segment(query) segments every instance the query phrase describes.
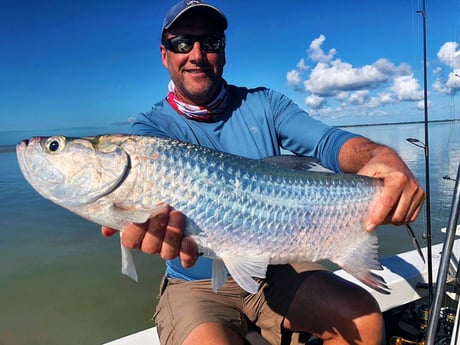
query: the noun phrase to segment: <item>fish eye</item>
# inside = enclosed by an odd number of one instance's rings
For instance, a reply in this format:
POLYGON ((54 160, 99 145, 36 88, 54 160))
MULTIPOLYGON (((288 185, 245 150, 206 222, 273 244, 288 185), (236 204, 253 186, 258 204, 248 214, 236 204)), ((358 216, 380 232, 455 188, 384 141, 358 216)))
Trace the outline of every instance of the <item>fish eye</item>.
POLYGON ((59 142, 55 140, 49 143, 49 148, 51 152, 54 152, 58 150, 59 148, 59 142))
POLYGON ((61 151, 64 147, 65 145, 65 141, 63 137, 50 137, 46 142, 46 146, 49 152, 54 153, 61 151))

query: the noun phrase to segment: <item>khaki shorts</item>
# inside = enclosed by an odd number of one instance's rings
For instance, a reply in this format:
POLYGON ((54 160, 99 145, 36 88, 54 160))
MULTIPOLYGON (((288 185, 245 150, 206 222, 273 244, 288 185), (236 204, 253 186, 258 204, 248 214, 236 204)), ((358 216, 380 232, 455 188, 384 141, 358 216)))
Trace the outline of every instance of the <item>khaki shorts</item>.
POLYGON ((188 282, 178 279, 167 279, 162 288, 163 292, 160 298, 154 318, 157 324, 157 328, 161 345, 181 345, 188 334, 200 324, 208 322, 219 322, 226 325, 245 338, 248 330, 248 320, 260 328, 262 336, 271 344, 287 344, 285 337, 291 337, 291 344, 301 344, 298 340, 299 335, 283 331, 282 324, 291 302, 298 288, 308 274, 308 271, 324 270, 324 266, 314 263, 269 266, 266 279, 260 280, 261 286, 257 294, 251 294, 241 289, 231 277, 218 293, 212 291, 210 280, 203 280, 188 282))

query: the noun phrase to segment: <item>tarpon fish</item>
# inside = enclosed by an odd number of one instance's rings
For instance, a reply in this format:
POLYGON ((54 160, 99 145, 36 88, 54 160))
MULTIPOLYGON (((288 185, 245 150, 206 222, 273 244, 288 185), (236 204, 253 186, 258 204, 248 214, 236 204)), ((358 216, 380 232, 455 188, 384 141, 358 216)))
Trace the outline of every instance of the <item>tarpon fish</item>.
MULTIPOLYGON (((362 282, 382 293, 389 293, 384 280, 372 271, 383 269, 379 261, 377 236, 375 232, 366 232, 364 224, 382 189, 382 180, 363 176, 312 171, 282 163, 283 159, 249 159, 170 139, 125 135, 105 135, 96 137, 68 138, 62 136, 35 137, 17 144, 17 155, 22 172, 29 183, 44 197, 93 222, 120 230, 130 222, 141 223, 147 221, 166 203, 186 215, 185 233, 194 239, 201 254, 213 259, 212 286, 215 292, 224 284, 229 273, 241 287, 251 293, 255 293, 259 286, 254 277, 265 278, 267 265, 328 260, 334 262, 362 282)), ((124 274, 136 275, 126 249, 124 274)))

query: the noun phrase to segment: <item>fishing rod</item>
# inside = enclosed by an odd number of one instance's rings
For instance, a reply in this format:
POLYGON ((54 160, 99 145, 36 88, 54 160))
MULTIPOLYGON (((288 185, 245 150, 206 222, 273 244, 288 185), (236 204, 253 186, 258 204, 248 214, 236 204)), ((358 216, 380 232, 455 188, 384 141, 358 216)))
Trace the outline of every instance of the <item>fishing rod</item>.
POLYGON ((422 6, 422 10, 416 11, 422 15, 423 29, 423 55, 424 67, 423 71, 424 87, 424 142, 413 138, 408 138, 407 141, 419 147, 424 149, 425 159, 425 185, 426 201, 425 205, 426 211, 426 230, 424 235, 427 245, 428 281, 429 303, 431 305, 433 298, 433 291, 432 246, 431 215, 430 183, 430 169, 429 146, 429 127, 428 104, 427 75, 427 50, 426 27, 426 0, 423 0, 422 6))
MULTIPOLYGON (((447 234, 443 248, 443 253, 439 267, 437 279, 435 299, 432 306, 426 333, 426 345, 430 345, 434 344, 439 319, 440 315, 439 311, 441 310, 442 298, 444 292, 445 284, 441 283, 446 281, 448 273, 454 243, 456 234, 456 230, 460 211, 460 164, 459 164, 455 188, 454 187, 454 192, 450 216, 446 233, 447 234)), ((459 268, 457 265, 457 277, 459 272, 459 268)))
MULTIPOLYGON (((425 345, 434 345, 438 326, 443 296, 452 254, 453 246, 455 240, 457 224, 459 218, 460 208, 460 166, 459 164, 457 175, 452 204, 445 240, 437 277, 436 291, 433 299, 432 257, 431 250, 431 222, 430 199, 430 175, 429 158, 428 111, 427 88, 427 75, 426 22, 426 0, 423 0, 422 10, 416 12, 422 14, 423 22, 423 43, 424 65, 424 110, 425 117, 424 121, 425 127, 425 142, 423 146, 425 151, 426 195, 426 223, 427 229, 426 233, 428 256, 428 275, 429 303, 430 309, 428 322, 425 334, 425 345)), ((457 283, 458 283, 459 271, 460 268, 458 264, 456 268, 457 283)), ((457 305, 456 319, 459 317, 459 305, 457 305)), ((457 330, 459 321, 454 319, 457 324, 455 327, 457 330)), ((454 342, 458 345, 458 339, 454 342)), ((417 146, 419 142, 414 141, 417 146)), ((415 143, 413 141, 408 139, 410 142, 415 143)))

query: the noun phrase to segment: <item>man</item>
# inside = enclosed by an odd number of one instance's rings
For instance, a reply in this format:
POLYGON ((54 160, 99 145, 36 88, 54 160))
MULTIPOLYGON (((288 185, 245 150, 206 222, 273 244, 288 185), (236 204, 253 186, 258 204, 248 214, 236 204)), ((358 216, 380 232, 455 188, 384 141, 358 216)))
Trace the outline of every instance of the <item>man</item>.
MULTIPOLYGON (((169 94, 148 113, 139 116, 133 126, 134 133, 172 138, 251 158, 261 158, 280 154, 280 146, 299 155, 316 157, 326 166, 338 172, 356 173, 384 179, 384 189, 377 205, 368 218, 367 231, 373 231, 377 225, 385 223, 401 224, 413 222, 419 213, 424 199, 424 193, 411 172, 394 151, 360 136, 327 126, 313 119, 285 96, 267 88, 248 89, 227 84, 222 77, 225 63, 225 31, 228 25, 226 17, 218 8, 200 1, 183 1, 170 9, 164 21, 160 48, 162 62, 170 74, 169 94)), ((218 293, 213 292, 210 284, 211 264, 209 259, 198 257, 196 246, 191 238, 183 236, 184 215, 166 206, 162 213, 145 224, 132 224, 123 229, 122 242, 127 248, 137 248, 148 254, 159 253, 168 263, 161 296, 155 317, 161 342, 165 345, 180 344, 244 344, 248 320, 256 324, 264 337, 272 344, 285 344, 290 331, 311 333, 323 339, 324 344, 379 344, 381 340, 382 318, 377 303, 366 291, 315 264, 285 265, 270 266, 257 294, 253 295, 244 291, 230 278, 218 293)), ((113 233, 112 229, 102 228, 105 235, 113 233)))

